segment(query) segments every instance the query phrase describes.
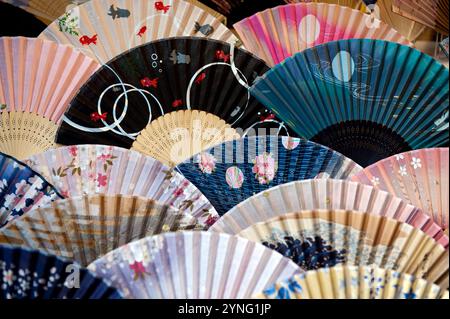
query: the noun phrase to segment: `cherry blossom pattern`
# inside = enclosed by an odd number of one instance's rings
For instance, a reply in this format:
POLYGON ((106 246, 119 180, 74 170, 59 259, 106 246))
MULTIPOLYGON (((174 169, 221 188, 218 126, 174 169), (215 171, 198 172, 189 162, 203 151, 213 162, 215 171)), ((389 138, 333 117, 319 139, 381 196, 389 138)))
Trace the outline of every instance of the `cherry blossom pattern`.
POLYGON ((253 162, 254 165, 252 170, 255 176, 259 183, 263 185, 269 184, 274 178, 277 170, 277 164, 271 153, 264 152, 263 154, 256 156, 253 162))
POLYGON ((199 154, 197 158, 198 164, 200 169, 202 173, 207 174, 211 174, 214 172, 216 165, 217 160, 216 159, 212 154, 206 152, 202 152, 204 153, 199 154))

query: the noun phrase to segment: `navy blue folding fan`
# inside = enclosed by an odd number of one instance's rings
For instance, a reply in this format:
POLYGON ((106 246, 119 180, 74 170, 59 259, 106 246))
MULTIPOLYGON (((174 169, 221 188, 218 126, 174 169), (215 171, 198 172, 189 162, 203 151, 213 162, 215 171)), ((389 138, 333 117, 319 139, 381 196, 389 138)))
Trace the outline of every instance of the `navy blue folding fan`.
POLYGON ((298 138, 273 136, 250 136, 237 140, 223 143, 198 154, 178 166, 181 173, 195 185, 210 201, 220 215, 224 214, 233 207, 253 195, 277 185, 293 181, 314 178, 324 178, 345 179, 362 169, 356 163, 342 155, 324 146, 298 138))
POLYGON ((380 40, 352 39, 327 43, 301 52, 279 64, 256 81, 250 90, 255 97, 269 108, 300 136, 330 147, 353 159, 361 165, 366 166, 389 156, 413 149, 442 146, 448 143, 449 90, 448 86, 449 70, 431 57, 410 47, 380 40))
POLYGON ((0 228, 8 222, 34 208, 48 203, 58 198, 62 198, 54 187, 50 184, 40 175, 29 167, 10 156, 0 152, 0 228))
POLYGON ((96 277, 88 270, 61 259, 55 256, 45 254, 36 250, 28 250, 16 247, 6 246, 0 246, 0 300, 5 299, 107 299, 118 299, 122 296, 116 289, 111 287, 101 279, 96 277))

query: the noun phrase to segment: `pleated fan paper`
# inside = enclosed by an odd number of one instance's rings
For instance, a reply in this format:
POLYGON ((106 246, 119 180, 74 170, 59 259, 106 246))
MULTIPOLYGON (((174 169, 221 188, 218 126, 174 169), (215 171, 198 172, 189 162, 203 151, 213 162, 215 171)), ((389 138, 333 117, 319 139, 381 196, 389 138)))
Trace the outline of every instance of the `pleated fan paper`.
POLYGON ((448 290, 445 290, 434 284, 423 279, 407 274, 372 266, 338 266, 331 268, 324 268, 317 270, 312 270, 303 274, 297 275, 288 280, 276 284, 261 293, 254 296, 259 299, 449 299, 448 290))
POLYGON ((165 232, 187 230, 197 228, 197 222, 195 218, 169 206, 161 204, 153 200, 141 197, 116 195, 88 195, 58 201, 50 205, 30 211, 25 215, 11 222, 0 230, 0 243, 14 245, 18 245, 32 249, 38 249, 78 263, 82 265, 86 265, 114 249, 134 240, 165 232))
POLYGON ((412 274, 416 276, 438 284, 444 289, 448 288, 448 250, 424 233, 410 225, 385 217, 355 211, 335 210, 316 210, 312 211, 302 211, 288 214, 255 224, 240 232, 238 236, 260 243, 278 252, 285 257, 289 258, 305 271, 332 267, 338 265, 354 265, 358 266, 375 265, 379 267, 412 274))
POLYGON ((0 43, 0 151, 21 159, 56 146, 54 142, 58 125, 64 113, 69 102, 81 86, 99 66, 96 62, 91 59, 67 46, 58 45, 53 42, 30 38, 16 37, 2 37, 0 43))
POLYGON ((12 220, 26 213, 35 207, 43 206, 57 199, 62 198, 56 189, 42 176, 25 164, 5 154, 0 153, 0 227, 2 227, 12 220))
POLYGON ((435 51, 434 44, 436 40, 436 34, 434 30, 394 12, 393 9, 393 4, 395 0, 370 1, 350 0, 314 0, 310 1, 298 0, 286 0, 284 1, 294 3, 303 2, 301 3, 310 2, 324 2, 330 4, 334 4, 351 7, 369 15, 372 21, 380 20, 385 23, 405 37, 409 41, 413 43, 415 47, 423 52, 433 56, 435 51))
POLYGON ((395 30, 385 23, 359 11, 348 7, 323 3, 299 3, 280 6, 260 12, 238 22, 234 26, 247 50, 262 58, 272 67, 296 53, 323 43, 344 39, 356 38, 379 39, 409 45, 409 41, 395 30))
POLYGON ((188 1, 180 0, 166 0, 162 1, 150 0, 98 0, 96 1, 89 1, 67 12, 51 24, 40 34, 39 38, 54 41, 58 43, 70 45, 82 51, 102 64, 106 63, 117 56, 133 48, 152 41, 177 36, 186 36, 207 37, 239 45, 239 40, 230 30, 211 14, 188 1))
POLYGON ((234 23, 254 14, 254 13, 283 4, 283 0, 218 0, 199 0, 213 9, 224 15, 227 19, 228 26, 231 27, 234 23))
POLYGON ((449 247, 448 238, 443 232, 441 227, 433 222, 425 212, 411 205, 406 201, 389 193, 368 185, 350 181, 330 179, 313 179, 309 180, 291 182, 274 187, 253 196, 232 208, 211 227, 210 231, 224 232, 231 234, 236 234, 254 224, 290 213, 305 210, 325 209, 348 210, 359 211, 375 215, 383 216, 407 223, 423 231, 428 235, 432 237, 444 247, 449 247))
POLYGON ((144 299, 242 299, 249 298, 256 293, 263 290, 276 282, 290 277, 301 272, 297 266, 289 260, 263 246, 238 237, 222 234, 202 232, 181 232, 149 237, 123 246, 92 263, 88 268, 98 276, 103 278, 113 286, 119 289, 125 298, 144 299))
POLYGON ((116 147, 100 145, 78 145, 58 148, 30 157, 26 161, 32 168, 39 172, 57 188, 63 196, 71 198, 85 195, 100 194, 116 195, 115 194, 139 196, 153 199, 163 204, 169 205, 197 218, 200 224, 207 227, 215 222, 218 217, 217 212, 199 190, 180 174, 152 158, 136 152, 116 147))
POLYGON ((140 134, 132 145, 132 149, 139 152, 150 156, 158 160, 168 166, 172 166, 176 165, 198 153, 215 145, 227 141, 240 138, 239 134, 232 128, 217 116, 201 111, 182 110, 180 111, 172 112, 160 117, 147 126, 140 134))
POLYGON ((407 18, 416 21, 433 29, 442 34, 447 35, 449 34, 449 20, 448 16, 449 8, 449 1, 447 0, 401 0, 393 0, 393 6, 392 8, 394 12, 407 18))
POLYGON ((300 136, 329 147, 365 166, 392 155, 413 149, 442 146, 449 142, 448 126, 449 104, 448 69, 429 56, 407 46, 380 40, 353 39, 331 42, 308 49, 289 58, 266 73, 249 90, 258 100, 269 108, 300 136))
POLYGON ((413 151, 395 155, 389 158, 380 161, 366 168, 352 177, 352 180, 360 182, 365 184, 372 185, 376 188, 387 191, 401 198, 415 206, 420 208, 431 217, 434 222, 438 224, 448 233, 449 219, 449 148, 434 148, 413 151))
POLYGON ((121 299, 121 294, 115 289, 86 269, 52 255, 47 254, 37 250, 30 250, 17 247, 12 247, 0 244, 0 300, 11 299, 121 299), (75 274, 79 276, 78 281, 75 281, 75 274), (78 282, 79 286, 75 286, 78 282))
POLYGON ((292 181, 315 178, 325 178, 346 179, 362 169, 351 160, 328 148, 309 141, 296 138, 273 136, 248 136, 241 139, 220 144, 198 154, 177 166, 180 172, 197 187, 209 200, 221 216, 236 205, 255 194, 275 186, 292 181))
POLYGON ((145 127, 160 116, 174 111, 195 109, 216 115, 234 128, 240 128, 240 135, 246 133, 251 129, 267 128, 272 127, 286 135, 288 129, 250 95, 247 88, 258 77, 270 69, 263 61, 243 50, 235 48, 224 42, 208 39, 189 37, 180 37, 155 41, 138 47, 119 56, 105 65, 87 81, 70 104, 57 134, 56 142, 64 145, 85 144, 100 144, 113 145, 130 148, 136 137, 145 127))

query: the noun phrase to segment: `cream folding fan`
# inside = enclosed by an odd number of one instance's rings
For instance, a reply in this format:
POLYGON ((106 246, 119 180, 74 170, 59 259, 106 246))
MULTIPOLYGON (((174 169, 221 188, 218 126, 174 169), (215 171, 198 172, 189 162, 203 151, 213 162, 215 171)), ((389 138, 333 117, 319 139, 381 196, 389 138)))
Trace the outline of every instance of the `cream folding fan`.
POLYGON ((20 159, 55 146, 54 142, 57 126, 63 115, 69 102, 81 86, 99 66, 95 61, 69 47, 38 39, 18 37, 14 38, 2 37, 0 42, 0 151, 20 159))
POLYGON ((355 38, 380 39, 407 45, 409 41, 390 26, 359 11, 347 7, 323 3, 299 3, 280 6, 260 12, 237 23, 234 26, 245 46, 249 51, 264 59, 271 66, 276 65, 291 55, 322 43, 344 39, 355 38))
POLYGON ((407 274, 372 266, 337 266, 332 268, 324 268, 317 270, 312 270, 305 273, 297 275, 285 281, 277 283, 254 297, 264 299, 449 299, 448 290, 445 290, 434 284, 423 279, 407 274))
POLYGON ((95 145, 78 145, 58 148, 30 157, 26 161, 31 167, 44 176, 66 197, 74 197, 98 193, 113 195, 118 194, 140 196, 154 199, 161 203, 173 206, 181 211, 194 216, 205 227, 214 223, 218 217, 217 213, 208 201, 197 188, 181 175, 154 159, 134 151, 111 146, 95 145))
POLYGON ((393 0, 393 11, 405 17, 418 22, 431 28, 442 34, 447 35, 449 34, 449 19, 448 15, 449 9, 449 0, 393 0))
POLYGON ((302 211, 285 215, 252 225, 237 235, 264 245, 275 250, 292 260, 304 270, 310 270, 335 266, 341 264, 364 266, 365 265, 374 265, 384 268, 409 273, 436 283, 444 288, 448 287, 449 266, 448 259, 448 251, 423 232, 407 224, 385 217, 353 211, 337 210, 315 210, 311 211, 302 211))
POLYGON ((110 251, 131 241, 163 232, 191 229, 196 227, 196 219, 175 209, 147 198, 117 195, 89 195, 57 201, 51 205, 33 210, 19 218, 12 221, 0 230, 0 242, 44 251, 86 265, 110 251))
POLYGON ((388 217, 411 225, 422 230, 444 246, 448 247, 448 238, 443 232, 440 226, 432 222, 424 212, 405 201, 389 193, 364 184, 349 181, 332 179, 312 179, 308 180, 297 181, 277 186, 255 195, 235 206, 223 216, 209 230, 235 234, 254 224, 289 213, 304 210, 326 209, 349 210, 361 211, 370 214, 388 217))
POLYGON ((183 110, 172 112, 160 117, 151 123, 143 130, 140 133, 133 144, 132 149, 152 157, 171 167, 180 163, 196 154, 217 144, 239 138, 241 138, 235 129, 234 129, 223 120, 213 114, 195 110, 183 110))
POLYGON ((103 278, 121 291, 125 298, 146 299, 235 299, 249 298, 256 293, 263 290, 278 281, 286 279, 302 271, 289 260, 263 246, 238 237, 222 234, 202 232, 179 232, 150 237, 125 245, 97 260, 87 267, 98 276, 103 278))
POLYGON ((378 162, 366 168, 352 177, 352 180, 364 183, 389 192, 420 208, 426 213, 430 215, 433 220, 448 232, 449 222, 449 148, 430 148, 398 154, 378 162))
POLYGON ((67 12, 41 33, 40 38, 74 46, 102 63, 106 63, 113 58, 130 49, 155 40, 169 37, 182 36, 194 36, 207 37, 231 43, 237 43, 239 39, 217 19, 212 15, 191 3, 181 0, 160 1, 138 0, 97 0, 85 3, 67 12))

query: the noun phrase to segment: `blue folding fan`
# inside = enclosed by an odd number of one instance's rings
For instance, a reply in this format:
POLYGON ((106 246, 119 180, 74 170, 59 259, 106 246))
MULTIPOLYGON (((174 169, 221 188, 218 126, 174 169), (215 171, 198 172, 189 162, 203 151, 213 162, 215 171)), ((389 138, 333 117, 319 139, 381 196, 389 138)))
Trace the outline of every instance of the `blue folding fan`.
POLYGON ((251 93, 284 121, 300 136, 330 147, 353 159, 361 165, 366 166, 389 156, 413 149, 436 147, 448 144, 449 110, 449 71, 433 58, 410 47, 380 40, 352 39, 326 43, 304 51, 284 61, 262 76, 251 88, 251 93))
POLYGON ((361 170, 361 167, 351 160, 340 154, 324 146, 298 138, 273 136, 248 136, 238 140, 223 143, 198 154, 177 166, 181 173, 197 187, 210 201, 220 215, 224 214, 233 207, 253 195, 277 185, 293 181, 314 178, 324 178, 345 179, 361 170))
POLYGON ((0 227, 4 226, 9 221, 27 212, 32 209, 43 205, 62 197, 53 186, 46 181, 42 176, 34 171, 28 166, 9 156, 0 152, 0 227))
POLYGON ((101 279, 94 276, 91 272, 72 263, 61 259, 55 256, 45 254, 36 250, 28 250, 16 247, 4 246, 0 246, 0 300, 5 299, 107 299, 118 299, 122 296, 116 289, 111 287, 101 279))

